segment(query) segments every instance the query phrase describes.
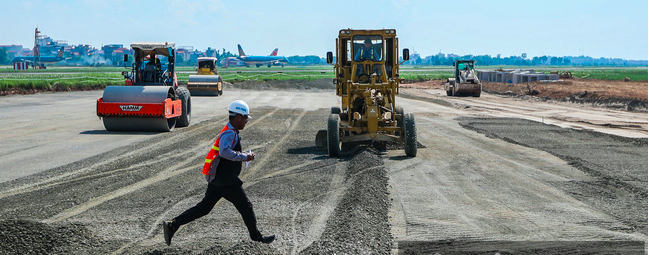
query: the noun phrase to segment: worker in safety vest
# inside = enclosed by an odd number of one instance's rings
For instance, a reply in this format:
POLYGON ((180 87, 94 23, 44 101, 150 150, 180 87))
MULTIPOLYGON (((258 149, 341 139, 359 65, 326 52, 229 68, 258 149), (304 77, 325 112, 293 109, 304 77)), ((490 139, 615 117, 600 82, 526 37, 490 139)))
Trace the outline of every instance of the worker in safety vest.
POLYGON ((355 53, 354 61, 362 61, 366 60, 377 61, 379 60, 379 56, 376 50, 372 47, 372 43, 370 39, 366 39, 364 42, 364 46, 357 50, 356 55, 355 53))
POLYGON ((250 116, 249 107, 244 101, 236 100, 229 105, 229 122, 223 128, 217 137, 216 141, 206 157, 203 172, 208 183, 207 190, 203 199, 193 207, 187 210, 172 220, 163 222, 165 242, 169 245, 174 234, 181 226, 208 214, 220 199, 224 198, 232 203, 241 214, 252 240, 270 244, 275 239, 275 235, 263 236, 257 228, 256 219, 252 206, 242 187, 243 182, 238 177, 241 171, 243 161, 249 161, 254 160, 255 154, 251 152, 242 152, 239 130, 243 130, 250 116))

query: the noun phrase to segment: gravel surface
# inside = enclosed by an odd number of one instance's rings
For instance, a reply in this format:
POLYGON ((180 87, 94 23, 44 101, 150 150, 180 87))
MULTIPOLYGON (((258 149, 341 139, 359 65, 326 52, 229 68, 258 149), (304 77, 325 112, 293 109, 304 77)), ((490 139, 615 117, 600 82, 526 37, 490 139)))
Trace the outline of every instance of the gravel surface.
MULTIPOLYGON (((478 242, 466 238, 453 243, 466 247, 493 236, 509 240, 533 236, 545 241, 554 237, 582 240, 590 235, 619 238, 627 235, 630 240, 647 233, 647 140, 622 138, 590 132, 577 131, 515 119, 460 118, 461 128, 446 107, 414 100, 400 99, 409 112, 417 112, 419 149, 417 158, 407 158, 399 145, 386 145, 375 148, 364 146, 349 148, 342 158, 331 158, 315 148, 314 139, 318 130, 325 128, 329 108, 321 109, 313 101, 325 96, 303 90, 289 95, 277 89, 300 90, 306 88, 329 89, 329 78, 318 81, 279 81, 234 85, 245 89, 230 91, 226 96, 248 95, 280 108, 255 106, 254 117, 241 133, 243 150, 253 150, 258 156, 241 174, 245 190, 254 206, 262 234, 274 234, 278 237, 271 245, 252 242, 236 209, 228 201, 220 200, 210 214, 180 228, 169 247, 164 243, 161 222, 174 217, 201 200, 206 184, 200 172, 207 151, 227 119, 223 116, 199 114, 191 126, 133 141, 71 163, 50 165, 49 169, 28 174, 12 181, 0 183, 0 254, 368 254, 384 254, 394 252, 424 253, 431 244, 449 248, 448 236, 477 238, 478 242), (392 216, 389 209, 396 206, 402 212, 392 216), (471 130, 510 142, 487 138, 471 130), (435 242, 410 243, 421 239, 435 242), (250 89, 268 89, 261 93, 250 89), (396 227, 390 219, 399 220, 396 227), (545 163, 554 165, 544 170, 545 163)), ((126 139, 139 134, 98 132, 113 139, 126 139)), ((195 99, 217 104, 228 97, 195 99)), ((70 137, 80 137, 76 130, 70 137)), ((81 152, 86 146, 72 150, 81 152)))
POLYGON ((106 245, 106 242, 95 236, 83 226, 72 224, 46 224, 38 222, 26 220, 0 220, 0 254, 87 254, 98 250, 95 247, 106 245))
POLYGON ((619 220, 631 226, 629 229, 615 229, 618 231, 647 233, 647 177, 648 162, 647 139, 633 138, 628 138, 594 132, 569 129, 526 120, 503 118, 459 118, 459 125, 494 138, 498 138, 513 143, 542 150, 564 159, 571 165, 593 177, 591 181, 558 182, 554 184, 582 201, 615 216, 619 220))
POLYGON ((258 157, 240 174, 246 191, 255 208, 261 233, 278 235, 276 241, 269 245, 250 241, 246 230, 236 209, 227 201, 221 200, 210 214, 182 227, 176 234, 170 248, 164 244, 160 223, 179 214, 199 201, 205 191, 205 182, 200 172, 205 154, 225 120, 221 117, 194 124, 189 127, 152 137, 150 140, 115 149, 103 154, 12 181, 0 187, 0 218, 9 223, 19 219, 17 226, 25 226, 31 233, 18 228, 2 228, 3 238, 10 240, 25 240, 9 248, 1 247, 3 252, 34 250, 34 253, 95 254, 114 252, 125 254, 283 254, 304 252, 312 254, 349 251, 380 253, 389 252, 391 241, 387 219, 387 179, 381 158, 365 149, 355 149, 358 155, 340 159, 330 158, 324 152, 316 150, 314 140, 317 130, 325 126, 328 109, 313 111, 298 109, 257 108, 253 119, 241 133, 243 148, 254 150, 258 157), (33 245, 32 240, 23 238, 33 232, 41 233, 40 243, 44 246, 33 245))
POLYGON ((373 152, 369 150, 363 150, 349 161, 346 173, 346 180, 349 188, 336 209, 333 216, 327 222, 327 226, 321 238, 301 252, 305 254, 389 254, 391 249, 391 242, 390 227, 388 223, 387 214, 389 206, 386 171, 383 165, 383 160, 373 152))

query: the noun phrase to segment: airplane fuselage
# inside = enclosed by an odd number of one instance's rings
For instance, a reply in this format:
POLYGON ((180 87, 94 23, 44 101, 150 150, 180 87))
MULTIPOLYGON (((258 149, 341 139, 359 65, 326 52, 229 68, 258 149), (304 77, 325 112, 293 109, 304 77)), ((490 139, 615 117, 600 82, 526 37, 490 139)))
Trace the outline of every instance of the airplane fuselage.
POLYGON ((274 65, 277 63, 288 63, 288 61, 286 57, 282 56, 241 56, 237 58, 244 62, 248 65, 274 65))

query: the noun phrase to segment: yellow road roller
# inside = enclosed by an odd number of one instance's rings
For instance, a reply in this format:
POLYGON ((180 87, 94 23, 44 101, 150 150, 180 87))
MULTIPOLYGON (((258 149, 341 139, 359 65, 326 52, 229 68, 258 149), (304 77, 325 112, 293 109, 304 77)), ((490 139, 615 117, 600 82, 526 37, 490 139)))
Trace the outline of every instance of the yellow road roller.
POLYGON ((218 96, 223 94, 222 85, 223 87, 223 82, 222 77, 218 75, 216 61, 217 63, 217 58, 213 57, 199 57, 197 60, 198 67, 197 70, 197 75, 189 75, 189 78, 187 86, 192 96, 218 96))

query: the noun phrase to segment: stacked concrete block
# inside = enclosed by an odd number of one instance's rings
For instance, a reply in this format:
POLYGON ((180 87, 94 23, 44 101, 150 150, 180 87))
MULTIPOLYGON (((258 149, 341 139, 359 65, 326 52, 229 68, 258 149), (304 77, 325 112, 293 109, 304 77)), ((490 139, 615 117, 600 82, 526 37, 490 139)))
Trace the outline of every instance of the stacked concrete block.
POLYGON ((511 83, 518 83, 537 82, 545 80, 559 80, 559 74, 546 74, 542 72, 537 73, 532 69, 519 69, 515 70, 513 69, 507 70, 499 69, 501 70, 487 71, 477 70, 478 78, 482 81, 494 82, 511 83))

